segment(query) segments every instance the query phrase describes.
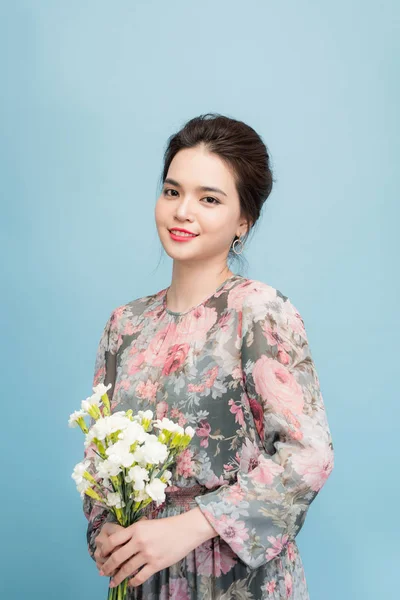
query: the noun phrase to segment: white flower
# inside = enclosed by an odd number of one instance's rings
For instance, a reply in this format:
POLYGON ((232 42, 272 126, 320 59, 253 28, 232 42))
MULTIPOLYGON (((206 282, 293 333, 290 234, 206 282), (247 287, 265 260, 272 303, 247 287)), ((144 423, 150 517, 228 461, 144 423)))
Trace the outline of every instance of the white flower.
POLYGON ((102 383, 99 383, 98 385, 92 388, 95 394, 100 396, 100 397, 104 395, 112 386, 112 384, 111 383, 106 386, 102 383))
POLYGON ((81 498, 83 499, 85 495, 85 490, 89 488, 91 485, 89 481, 85 479, 83 479, 83 480, 81 483, 77 484, 77 489, 80 494, 81 498))
POLYGON ((92 427, 94 431, 96 439, 103 440, 108 436, 118 431, 126 429, 131 423, 130 419, 125 416, 121 410, 119 413, 115 413, 111 415, 100 418, 92 427))
POLYGON ((141 442, 139 443, 145 442, 148 436, 149 435, 137 421, 131 421, 128 419, 129 423, 119 435, 119 439, 124 440, 125 443, 130 446, 136 442, 141 442))
POLYGON ((98 476, 103 479, 107 479, 112 476, 117 476, 122 470, 119 464, 108 459, 104 459, 96 467, 98 476))
POLYGON ((149 478, 149 474, 147 470, 137 465, 136 465, 130 469, 126 478, 126 482, 133 482, 133 488, 138 491, 144 489, 145 485, 145 479, 147 482, 149 478))
POLYGON ((139 465, 144 467, 147 463, 152 464, 157 464, 161 462, 165 462, 168 456, 168 449, 166 445, 158 441, 157 437, 153 435, 149 435, 145 443, 141 446, 136 449, 133 453, 133 458, 139 465))
POLYGON ((85 417, 87 413, 83 410, 77 410, 79 411, 75 411, 69 416, 68 426, 72 428, 77 427, 78 423, 77 422, 79 418, 85 417))
POLYGON ((185 429, 185 434, 190 436, 192 439, 193 435, 194 437, 195 431, 191 426, 187 426, 185 429))
POLYGON ((114 506, 117 508, 121 508, 125 506, 125 504, 122 500, 121 495, 117 492, 107 492, 107 503, 110 507, 114 506))
POLYGON ((99 407, 101 402, 101 397, 99 394, 95 393, 93 395, 87 398, 81 402, 81 409, 86 413, 88 413, 91 407, 95 406, 99 407))
POLYGON ((184 434, 184 429, 180 425, 165 417, 162 419, 157 419, 154 424, 154 427, 161 428, 159 429, 164 429, 171 432, 184 434))
POLYGON ((90 466, 90 462, 89 460, 85 460, 80 462, 75 465, 73 472, 71 476, 75 481, 77 485, 82 483, 85 479, 83 477, 84 472, 87 471, 88 467, 90 466))
POLYGON ((172 472, 168 470, 165 470, 162 476, 164 477, 167 483, 171 480, 172 474, 172 472))
POLYGON ((148 499, 149 497, 149 496, 144 490, 140 490, 136 492, 135 491, 134 497, 137 502, 140 502, 148 499))
POLYGON ((157 478, 150 483, 145 486, 145 490, 150 497, 158 503, 156 504, 162 503, 165 499, 165 495, 164 491, 167 485, 157 478))
POLYGON ((129 418, 125 416, 124 411, 118 411, 111 415, 99 418, 91 427, 85 437, 84 445, 87 447, 91 444, 94 438, 96 438, 102 441, 108 436, 115 432, 124 430, 131 422, 129 418))
POLYGON ((109 461, 120 466, 127 468, 133 465, 134 460, 134 455, 130 452, 129 447, 125 442, 126 441, 121 440, 110 446, 106 449, 106 453, 109 457, 109 461))
POLYGON ((147 410, 145 411, 139 410, 137 414, 133 416, 133 418, 136 422, 137 421, 144 419, 152 420, 153 418, 153 413, 151 410, 147 410))

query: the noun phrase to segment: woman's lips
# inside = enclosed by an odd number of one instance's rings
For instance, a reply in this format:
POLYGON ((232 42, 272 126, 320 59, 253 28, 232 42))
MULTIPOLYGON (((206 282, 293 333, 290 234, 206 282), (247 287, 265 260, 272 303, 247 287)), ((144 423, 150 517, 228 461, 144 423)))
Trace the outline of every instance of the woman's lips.
POLYGON ((169 231, 171 239, 172 239, 175 241, 182 242, 186 242, 191 240, 197 237, 197 235, 179 235, 172 233, 174 232, 169 231))

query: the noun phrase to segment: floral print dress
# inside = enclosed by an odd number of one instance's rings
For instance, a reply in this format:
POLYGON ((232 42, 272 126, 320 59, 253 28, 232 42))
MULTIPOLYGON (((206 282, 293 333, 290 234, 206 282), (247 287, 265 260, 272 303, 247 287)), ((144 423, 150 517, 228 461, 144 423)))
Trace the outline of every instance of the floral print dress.
MULTIPOLYGON (((191 425, 197 432, 172 471, 173 475, 163 504, 157 508, 154 502, 147 507, 147 518, 162 518, 178 514, 198 506, 218 534, 195 549, 177 563, 154 574, 140 586, 129 588, 129 599, 164 600, 257 600, 309 600, 302 560, 295 539, 303 525, 308 509, 329 476, 334 466, 333 444, 319 383, 302 318, 288 298, 268 284, 233 274, 221 284, 212 295, 186 312, 172 312, 166 305, 167 287, 157 293, 134 300, 113 310, 103 330, 97 352, 93 385, 111 383, 112 410, 152 410, 156 418, 169 417, 183 426, 191 425)), ((114 519, 109 510, 85 495, 83 505, 88 522, 87 537, 89 553, 93 557, 96 537, 105 521, 114 519)))

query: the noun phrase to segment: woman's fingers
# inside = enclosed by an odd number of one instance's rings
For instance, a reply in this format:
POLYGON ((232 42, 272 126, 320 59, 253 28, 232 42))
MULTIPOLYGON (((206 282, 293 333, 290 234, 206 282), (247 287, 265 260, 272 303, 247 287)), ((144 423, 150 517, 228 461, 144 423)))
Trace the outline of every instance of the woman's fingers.
POLYGON ((112 552, 111 556, 109 556, 103 565, 102 572, 106 575, 112 576, 111 574, 116 570, 124 563, 130 559, 137 551, 134 543, 131 539, 131 543, 127 543, 112 552))
POLYGON ((111 587, 115 587, 127 578, 133 575, 145 564, 145 560, 142 553, 138 553, 129 560, 125 562, 122 566, 112 577, 111 587))
POLYGON ((107 556, 112 553, 120 546, 124 546, 132 537, 132 533, 129 526, 128 528, 123 528, 110 534, 102 544, 101 549, 103 555, 107 556))
POLYGON ((134 573, 134 577, 129 580, 128 581, 128 586, 134 586, 141 585, 155 573, 155 571, 149 565, 145 565, 138 573, 134 573))

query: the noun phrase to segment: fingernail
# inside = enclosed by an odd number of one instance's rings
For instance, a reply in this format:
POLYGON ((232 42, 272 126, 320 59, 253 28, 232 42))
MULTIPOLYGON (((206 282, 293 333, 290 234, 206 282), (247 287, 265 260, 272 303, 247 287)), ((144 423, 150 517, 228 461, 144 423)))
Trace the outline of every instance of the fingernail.
POLYGON ((110 583, 110 587, 115 587, 115 585, 116 585, 114 581, 111 581, 110 583))
POLYGON ((104 574, 105 573, 101 570, 100 569, 99 573, 102 577, 104 574))

